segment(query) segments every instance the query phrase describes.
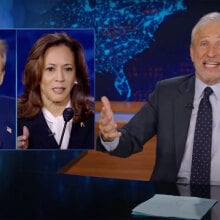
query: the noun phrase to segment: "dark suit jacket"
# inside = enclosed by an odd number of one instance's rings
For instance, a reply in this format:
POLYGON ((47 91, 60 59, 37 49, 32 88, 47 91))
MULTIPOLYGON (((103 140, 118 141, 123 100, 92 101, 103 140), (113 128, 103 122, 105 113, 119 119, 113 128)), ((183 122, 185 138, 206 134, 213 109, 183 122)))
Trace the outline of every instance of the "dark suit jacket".
MULTIPOLYGON (((138 113, 131 119, 129 123, 119 130, 123 133, 120 138, 119 145, 111 154, 116 156, 127 157, 133 153, 141 151, 145 142, 149 140, 152 136, 157 135, 156 157, 156 161, 151 180, 156 181, 176 182, 178 173, 184 152, 192 109, 195 87, 195 75, 187 75, 189 76, 178 77, 158 82, 154 91, 149 97, 148 101, 138 113)), ((103 151, 104 149, 98 137, 96 149, 103 151)))
POLYGON ((0 149, 15 149, 16 147, 16 138, 15 119, 16 116, 15 111, 15 99, 11 98, 12 97, 0 96, 0 149))
MULTIPOLYGON (((18 135, 22 135, 23 131, 23 127, 24 125, 28 127, 30 135, 29 138, 29 148, 32 149, 58 149, 58 145, 56 141, 52 132, 48 126, 41 110, 37 115, 29 119, 26 118, 18 119, 18 135)), ((89 149, 94 148, 94 116, 91 116, 91 117, 84 121, 85 127, 81 126, 78 122, 77 124, 73 123, 69 142, 68 149, 89 149)))

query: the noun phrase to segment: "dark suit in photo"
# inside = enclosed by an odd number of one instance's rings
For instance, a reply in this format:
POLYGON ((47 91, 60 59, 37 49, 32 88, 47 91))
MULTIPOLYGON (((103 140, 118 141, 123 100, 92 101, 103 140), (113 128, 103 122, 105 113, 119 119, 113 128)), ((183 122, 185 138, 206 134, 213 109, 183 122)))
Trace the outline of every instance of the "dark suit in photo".
POLYGON ((16 137, 15 120, 16 116, 15 111, 15 99, 11 98, 12 97, 0 96, 0 149, 15 149, 16 147, 16 137))
MULTIPOLYGON (((22 134, 23 130, 23 126, 27 126, 30 134, 29 139, 29 145, 28 149, 59 149, 58 144, 55 139, 53 132, 50 129, 43 115, 42 111, 40 111, 37 115, 29 119, 28 118, 24 118, 18 119, 18 136, 22 134)), ((84 121, 84 124, 77 123, 73 123, 69 142, 68 149, 93 149, 94 147, 94 116, 90 116, 87 120, 84 121)), ((64 128, 59 128, 62 129, 64 128)))

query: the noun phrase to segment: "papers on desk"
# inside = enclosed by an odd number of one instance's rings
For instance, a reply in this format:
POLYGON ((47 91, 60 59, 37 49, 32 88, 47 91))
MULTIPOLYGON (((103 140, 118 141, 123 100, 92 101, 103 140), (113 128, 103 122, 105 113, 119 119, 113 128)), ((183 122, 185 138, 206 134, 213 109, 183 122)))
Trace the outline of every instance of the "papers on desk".
POLYGON ((193 219, 198 220, 202 218, 207 212, 217 201, 217 200, 199 198, 197 197, 175 196, 169 195, 155 194, 152 198, 142 203, 137 206, 132 210, 132 214, 137 215, 145 216, 164 217, 170 218, 189 219, 193 219))

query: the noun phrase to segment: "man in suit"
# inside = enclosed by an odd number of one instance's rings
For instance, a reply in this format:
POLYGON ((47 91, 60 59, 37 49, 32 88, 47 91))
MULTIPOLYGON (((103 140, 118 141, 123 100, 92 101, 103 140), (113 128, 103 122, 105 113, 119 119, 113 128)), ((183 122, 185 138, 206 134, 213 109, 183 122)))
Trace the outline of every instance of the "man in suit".
MULTIPOLYGON (((0 149, 15 149, 15 132, 16 134, 15 127, 15 101, 13 98, 1 95, 0 98, 0 149)), ((6 56, 7 50, 7 45, 5 41, 0 39, 0 87, 2 84, 4 79, 5 73, 6 56)))
POLYGON ((218 169, 220 166, 220 141, 219 137, 220 131, 220 118, 219 114, 220 110, 220 13, 214 12, 203 16, 193 28, 191 36, 190 55, 195 68, 195 74, 168 79, 158 82, 155 89, 149 97, 148 101, 136 115, 123 128, 117 128, 109 100, 105 96, 101 99, 103 106, 101 111, 99 123, 100 135, 97 140, 97 150, 104 151, 108 150, 110 154, 122 157, 126 157, 134 153, 141 151, 145 142, 155 135, 157 135, 156 157, 155 166, 152 175, 151 180, 156 181, 160 181, 184 183, 190 183, 194 133, 199 104, 205 87, 210 87, 213 91, 209 98, 212 108, 213 116, 211 154, 211 171, 210 184, 220 184, 220 173, 218 169))

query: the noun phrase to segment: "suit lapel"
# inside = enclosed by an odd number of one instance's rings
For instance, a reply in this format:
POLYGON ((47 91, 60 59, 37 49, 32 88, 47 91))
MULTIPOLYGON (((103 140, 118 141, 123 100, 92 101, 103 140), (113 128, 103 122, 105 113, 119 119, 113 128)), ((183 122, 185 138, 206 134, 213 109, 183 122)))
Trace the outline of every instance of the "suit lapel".
POLYGON ((50 129, 43 115, 43 114, 42 110, 39 115, 40 119, 41 120, 38 120, 40 125, 39 126, 39 127, 41 131, 38 131, 39 137, 42 141, 44 143, 46 143, 49 148, 58 148, 58 145, 55 139, 54 135, 50 129))
POLYGON ((174 114, 174 131, 176 156, 176 160, 177 166, 179 169, 181 163, 185 148, 185 147, 188 131, 190 120, 191 114, 193 107, 194 90, 195 84, 195 76, 191 77, 187 80, 182 83, 179 87, 179 94, 176 99, 174 103, 174 109, 175 107, 174 114))

